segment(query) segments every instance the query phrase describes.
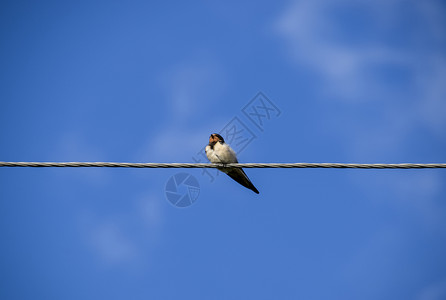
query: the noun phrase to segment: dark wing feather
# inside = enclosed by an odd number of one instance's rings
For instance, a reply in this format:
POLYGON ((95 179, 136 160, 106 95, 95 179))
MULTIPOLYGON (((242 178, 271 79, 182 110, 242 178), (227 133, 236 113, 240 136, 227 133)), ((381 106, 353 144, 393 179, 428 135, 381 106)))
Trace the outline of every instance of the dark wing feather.
POLYGON ((228 168, 224 170, 221 170, 224 172, 234 180, 243 186, 253 191, 258 194, 260 193, 252 183, 243 170, 244 169, 238 168, 228 168))

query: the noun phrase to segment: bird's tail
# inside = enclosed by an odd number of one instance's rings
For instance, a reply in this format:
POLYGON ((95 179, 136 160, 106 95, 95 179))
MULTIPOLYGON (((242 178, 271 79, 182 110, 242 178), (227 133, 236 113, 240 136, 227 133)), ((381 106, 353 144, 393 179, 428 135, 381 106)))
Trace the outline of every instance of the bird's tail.
POLYGON ((221 170, 229 176, 234 180, 243 186, 253 191, 257 194, 259 194, 259 192, 242 169, 240 168, 228 168, 223 170, 221 170))

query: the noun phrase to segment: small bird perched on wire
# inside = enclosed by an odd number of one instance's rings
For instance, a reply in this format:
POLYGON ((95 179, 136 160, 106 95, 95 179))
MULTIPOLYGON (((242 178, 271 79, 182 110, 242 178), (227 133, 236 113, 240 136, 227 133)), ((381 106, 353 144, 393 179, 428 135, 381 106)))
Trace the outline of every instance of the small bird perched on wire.
MULTIPOLYGON (((216 133, 212 133, 209 139, 209 143, 205 149, 206 155, 211 163, 225 164, 234 163, 238 163, 236 155, 233 149, 227 144, 225 142, 222 136, 216 133)), ((238 183, 251 190, 258 194, 260 193, 252 183, 245 173, 242 168, 230 167, 219 167, 217 169, 225 173, 238 183)))

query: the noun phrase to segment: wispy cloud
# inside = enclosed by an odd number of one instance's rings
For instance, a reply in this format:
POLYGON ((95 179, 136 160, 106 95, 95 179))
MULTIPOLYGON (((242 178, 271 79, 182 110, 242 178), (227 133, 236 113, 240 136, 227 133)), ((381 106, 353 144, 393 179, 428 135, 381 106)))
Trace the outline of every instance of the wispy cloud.
MULTIPOLYGON (((105 151, 100 149, 91 143, 84 137, 80 134, 76 132, 67 132, 57 141, 53 151, 48 152, 48 161, 107 161, 107 156, 105 151)), ((81 168, 74 172, 70 173, 82 180, 93 185, 104 185, 109 182, 110 176, 108 170, 101 168, 81 168)))
POLYGON ((383 107, 380 117, 384 121, 372 124, 372 128, 361 128, 362 134, 366 131, 370 133, 366 138, 354 137, 360 143, 374 140, 379 142, 383 136, 392 136, 397 138, 388 139, 385 146, 399 150, 415 127, 425 128, 441 139, 446 133, 446 119, 443 115, 446 111, 446 44, 446 18, 439 2, 408 1, 395 0, 387 1, 361 1, 346 0, 336 1, 323 0, 309 1, 293 1, 279 16, 274 25, 277 35, 284 41, 285 51, 290 59, 296 66, 303 67, 309 72, 315 72, 321 79, 323 98, 330 101, 336 100, 354 105, 360 103, 375 103, 383 107), (398 13, 402 9, 406 9, 405 19, 398 13), (360 26, 359 31, 354 26, 360 26))
POLYGON ((191 60, 177 64, 173 66, 160 76, 160 85, 164 87, 165 95, 168 105, 168 112, 159 131, 151 131, 145 142, 136 154, 136 159, 147 161, 180 161, 178 160, 190 161, 192 156, 196 154, 206 142, 209 132, 213 124, 207 124, 207 127, 203 127, 200 121, 204 117, 204 112, 211 111, 212 98, 219 93, 225 82, 222 70, 214 60, 206 59, 191 59, 191 60))
POLYGON ((164 218, 163 208, 162 204, 164 201, 155 196, 148 195, 144 195, 138 202, 137 209, 139 216, 142 220, 146 227, 150 232, 152 234, 156 234, 161 228, 163 224, 164 218))
POLYGON ((317 0, 315 1, 296 1, 284 11, 275 24, 276 31, 284 40, 287 46, 287 52, 295 63, 307 66, 320 73, 326 81, 325 83, 330 93, 336 92, 346 98, 357 98, 369 84, 368 68, 377 63, 403 63, 407 58, 399 55, 392 49, 379 42, 356 43, 346 40, 339 14, 335 10, 336 6, 354 6, 354 1, 334 1, 317 0))
POLYGON ((215 60, 202 58, 200 59, 192 59, 178 63, 167 69, 164 73, 160 75, 160 85, 164 88, 165 98, 168 102, 170 112, 169 117, 169 121, 177 123, 185 122, 189 118, 195 116, 197 112, 205 110, 209 108, 213 95, 219 92, 224 84, 223 72, 220 66, 215 60))
POLYGON ((423 290, 422 290, 420 294, 417 298, 419 300, 437 300, 446 299, 446 279, 437 282, 435 282, 429 285, 423 290))
POLYGON ((93 215, 90 213, 82 215, 80 219, 82 234, 85 238, 84 242, 101 263, 111 267, 120 267, 118 266, 133 267, 142 266, 153 261, 152 250, 156 248, 159 242, 162 237, 164 218, 163 206, 164 200, 152 195, 144 194, 144 195, 129 202, 134 204, 126 214, 116 215, 93 215))
POLYGON ((396 267, 400 262, 394 257, 405 248, 407 242, 400 231, 387 227, 385 231, 378 231, 370 236, 356 249, 352 249, 352 254, 341 268, 337 279, 343 284, 347 283, 351 287, 350 292, 358 296, 366 294, 375 298, 379 298, 381 292, 369 284, 371 281, 376 283, 377 277, 384 282, 380 284, 391 284, 391 280, 396 274, 396 267), (390 270, 385 273, 381 270, 390 270))
POLYGON ((391 205, 396 205, 400 209, 406 211, 410 211, 414 219, 425 226, 427 230, 440 231, 443 235, 446 231, 442 226, 446 214, 442 208, 442 204, 439 200, 445 191, 443 187, 443 180, 441 172, 430 171, 410 172, 402 174, 402 172, 382 174, 373 178, 375 179, 365 181, 359 177, 352 176, 352 182, 359 186, 369 195, 373 195, 376 201, 382 201, 383 197, 387 201, 392 200, 391 205))
MULTIPOLYGON (((339 132, 345 131, 345 126, 349 126, 348 134, 343 141, 347 156, 354 161, 399 160, 404 153, 407 160, 407 148, 414 146, 414 136, 419 136, 420 132, 431 132, 434 141, 443 141, 446 134, 446 25, 445 11, 440 2, 432 1, 360 1, 298 0, 292 2, 278 17, 274 25, 277 35, 282 39, 285 51, 296 69, 317 74, 323 87, 320 102, 337 101, 342 105, 338 114, 342 114, 342 109, 347 108, 349 114, 356 111, 371 120, 359 122, 354 128, 340 122, 339 132), (373 109, 372 117, 368 116, 365 108, 373 109), (399 13, 401 9, 405 10, 404 14, 399 13)), ((425 224, 438 223, 444 216, 435 201, 444 190, 441 184, 443 177, 438 172, 405 174, 394 174, 378 177, 369 182, 352 175, 352 181, 366 190, 384 190, 390 192, 398 205, 409 208, 418 214, 425 224)))
POLYGON ((190 125, 190 127, 180 126, 168 126, 160 131, 152 134, 135 154, 135 158, 137 161, 158 162, 191 162, 193 156, 206 144, 209 133, 209 128, 197 128, 190 125))
POLYGON ((105 263, 112 265, 131 262, 139 256, 138 248, 125 234, 116 224, 110 223, 102 223, 95 228, 90 232, 89 241, 95 251, 105 263))

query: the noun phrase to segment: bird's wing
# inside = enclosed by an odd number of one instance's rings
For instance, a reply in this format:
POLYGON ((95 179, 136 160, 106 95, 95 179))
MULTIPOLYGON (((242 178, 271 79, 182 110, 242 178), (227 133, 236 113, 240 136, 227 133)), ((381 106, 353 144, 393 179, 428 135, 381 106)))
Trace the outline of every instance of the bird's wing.
POLYGON ((252 183, 243 170, 244 169, 238 168, 225 168, 225 170, 221 170, 224 172, 234 180, 245 187, 252 190, 253 191, 258 194, 260 193, 252 183))

